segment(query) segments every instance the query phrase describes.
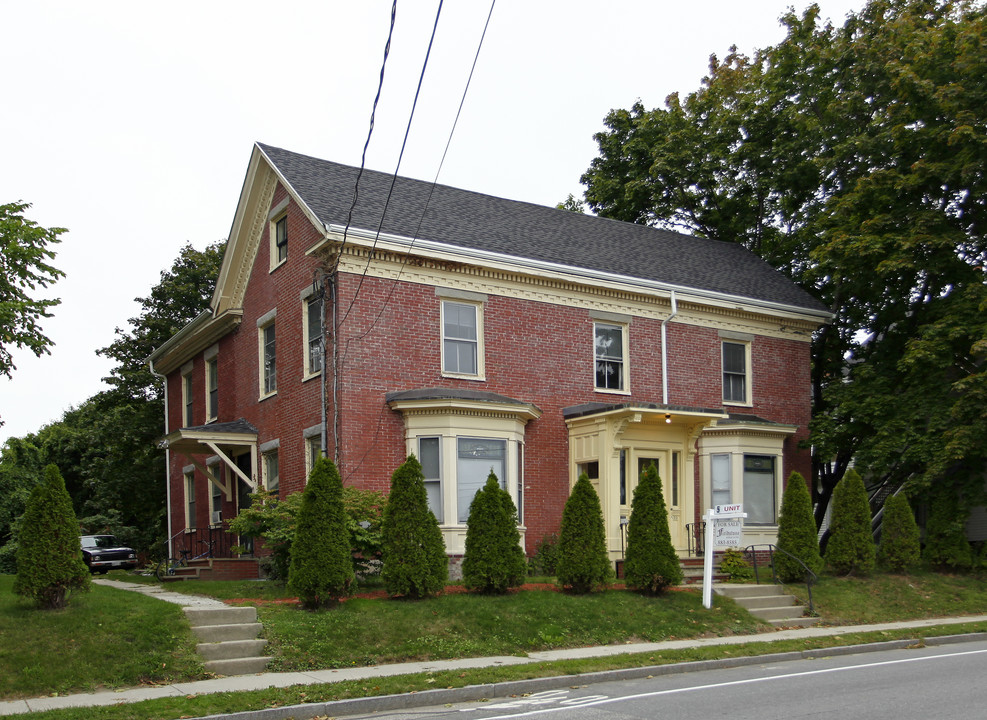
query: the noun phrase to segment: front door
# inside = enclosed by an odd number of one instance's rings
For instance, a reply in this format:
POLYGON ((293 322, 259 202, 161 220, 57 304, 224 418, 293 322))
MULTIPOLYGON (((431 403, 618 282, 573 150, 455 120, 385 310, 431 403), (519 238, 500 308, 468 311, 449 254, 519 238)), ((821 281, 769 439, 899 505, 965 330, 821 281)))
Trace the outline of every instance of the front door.
POLYGON ((638 474, 634 481, 634 487, 644 471, 651 463, 655 466, 662 481, 662 492, 666 507, 671 540, 674 547, 678 550, 683 550, 688 546, 684 542, 685 536, 681 518, 679 476, 680 469, 679 464, 680 452, 670 452, 651 455, 639 455, 637 465, 638 474))
MULTIPOLYGON (((237 515, 241 509, 249 508, 251 503, 250 495, 252 491, 251 487, 237 474, 236 479, 237 494, 236 492, 236 509, 237 515)), ((251 458, 250 453, 245 453, 235 457, 236 466, 248 477, 253 477, 251 458)), ((245 548, 248 555, 253 553, 253 538, 239 537, 239 544, 245 548)))

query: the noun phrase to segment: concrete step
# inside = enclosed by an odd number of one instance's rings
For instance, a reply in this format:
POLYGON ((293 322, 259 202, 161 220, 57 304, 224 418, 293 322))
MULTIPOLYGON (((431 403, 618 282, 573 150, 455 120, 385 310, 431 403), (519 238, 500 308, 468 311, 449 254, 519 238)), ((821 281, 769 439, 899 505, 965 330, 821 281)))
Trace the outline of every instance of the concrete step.
POLYGON ((261 673, 265 671, 270 657, 249 657, 245 658, 205 661, 204 666, 206 671, 219 675, 241 675, 261 673))
POLYGON ((238 624, 204 625, 192 627, 193 632, 201 643, 210 643, 256 639, 264 627, 259 623, 242 623, 238 624))
POLYGON ((775 607, 792 606, 796 606, 796 599, 790 595, 769 595, 765 596, 759 596, 737 597, 733 598, 735 602, 752 612, 754 609, 775 607))
POLYGON ((772 584, 746 584, 724 583, 722 584, 716 584, 713 589, 716 593, 733 599, 755 597, 780 596, 785 594, 783 586, 772 584))
POLYGON ((185 607, 184 611, 192 627, 211 625, 240 624, 251 624, 257 622, 256 607, 240 607, 225 606, 221 607, 185 607))
POLYGON ((205 661, 223 660, 261 657, 268 641, 261 639, 251 639, 249 640, 239 640, 208 643, 201 643, 197 645, 197 651, 205 661))
POLYGON ((773 622, 802 617, 806 606, 796 605, 783 605, 785 606, 747 608, 748 612, 761 619, 773 622))

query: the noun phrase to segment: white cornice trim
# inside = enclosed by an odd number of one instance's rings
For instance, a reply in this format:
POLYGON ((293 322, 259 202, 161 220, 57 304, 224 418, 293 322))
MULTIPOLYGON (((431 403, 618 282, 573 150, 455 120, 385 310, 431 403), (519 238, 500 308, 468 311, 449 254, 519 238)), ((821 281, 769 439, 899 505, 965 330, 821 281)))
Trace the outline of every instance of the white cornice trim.
MULTIPOLYGON (((820 323, 830 323, 833 315, 827 311, 815 310, 796 306, 667 283, 517 256, 420 239, 350 227, 346 232, 347 241, 368 246, 375 244, 378 249, 404 253, 415 250, 451 261, 478 263, 489 267, 499 266, 506 270, 533 272, 540 274, 548 273, 567 279, 576 278, 598 284, 602 281, 612 283, 641 292, 666 294, 677 293, 681 299, 695 298, 705 303, 740 309, 756 308, 763 311, 780 312, 820 323)), ((307 251, 311 252, 332 239, 330 235, 341 236, 345 228, 337 223, 326 226, 327 234, 326 240, 307 251)))

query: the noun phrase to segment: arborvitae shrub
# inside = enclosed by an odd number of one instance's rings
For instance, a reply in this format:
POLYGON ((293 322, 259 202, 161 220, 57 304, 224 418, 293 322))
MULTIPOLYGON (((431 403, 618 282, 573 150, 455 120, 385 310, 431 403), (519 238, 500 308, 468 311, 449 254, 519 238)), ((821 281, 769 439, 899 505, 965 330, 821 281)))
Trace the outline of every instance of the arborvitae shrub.
POLYGON ((57 609, 65 607, 69 590, 74 589, 88 591, 91 586, 91 577, 82 557, 78 523, 63 479, 57 467, 52 464, 45 468, 43 481, 32 490, 21 521, 17 557, 17 575, 12 589, 15 593, 32 598, 42 609, 57 609))
POLYGON ((529 561, 529 574, 540 576, 555 576, 557 570, 559 534, 553 532, 545 535, 540 539, 536 545, 534 556, 529 561))
POLYGON ((476 494, 470 506, 462 565, 463 583, 468 590, 488 593, 505 593, 509 588, 516 587, 523 582, 526 570, 526 558, 520 545, 517 512, 509 493, 502 489, 495 474, 491 472, 484 486, 476 494))
POLYGON ((560 586, 577 593, 584 593, 603 588, 613 580, 613 572, 606 549, 604 524, 599 498, 587 476, 584 472, 579 477, 563 510, 559 539, 559 551, 557 565, 557 581, 560 586))
MULTIPOLYGON (((824 564, 820 554, 817 530, 812 511, 810 495, 804 478, 798 472, 793 472, 789 477, 783 496, 779 520, 777 547, 798 558, 814 573, 818 573, 824 564)), ((774 555, 775 572, 782 582, 805 581, 805 570, 800 564, 784 553, 780 552, 774 555)))
POLYGON ((918 566, 921 558, 920 549, 920 533, 911 508, 906 497, 902 494, 890 496, 885 502, 880 541, 877 558, 882 566, 894 572, 905 572, 918 566))
POLYGON ((413 453, 392 475, 391 487, 384 510, 382 528, 382 579, 389 595, 413 598, 421 598, 434 595, 443 589, 448 578, 448 563, 441 531, 434 515, 428 507, 422 467, 413 453))
POLYGON ((326 457, 319 457, 309 476, 309 481, 303 492, 292 547, 288 587, 297 594, 304 608, 313 610, 336 605, 349 591, 354 579, 347 518, 342 501, 342 484, 336 465, 326 457))
POLYGON ((867 575, 873 571, 876 560, 876 551, 871 530, 871 514, 868 500, 862 479, 855 470, 849 469, 833 491, 830 530, 831 534, 825 552, 825 560, 828 567, 837 574, 848 575, 852 573, 867 575))
POLYGON ((649 464, 642 473, 633 495, 631 511, 627 529, 627 546, 624 567, 624 576, 628 587, 650 595, 658 594, 668 587, 681 584, 683 577, 680 561, 671 542, 667 510, 662 491, 662 482, 654 464, 649 464))
POLYGON ((972 554, 970 544, 966 538, 966 514, 960 513, 958 500, 954 488, 940 482, 933 485, 929 493, 930 506, 926 527, 925 547, 923 551, 923 559, 935 566, 943 568, 965 570, 972 566, 972 554))

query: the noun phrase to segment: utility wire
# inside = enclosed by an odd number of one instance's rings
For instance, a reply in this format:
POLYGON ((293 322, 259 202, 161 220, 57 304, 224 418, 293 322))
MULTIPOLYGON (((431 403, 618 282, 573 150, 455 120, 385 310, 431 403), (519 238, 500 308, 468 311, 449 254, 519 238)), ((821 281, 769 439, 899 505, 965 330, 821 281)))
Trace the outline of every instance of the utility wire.
MULTIPOLYGON (((360 335, 347 338, 346 345, 343 356, 345 358, 351 341, 361 340, 371 333, 389 304, 401 275, 407 263, 415 243, 419 236, 424 219, 435 189, 464 105, 496 2, 492 0, 467 81, 463 91, 457 112, 445 146, 444 151, 430 187, 429 192, 422 210, 414 233, 398 272, 391 284, 389 292, 371 326, 360 335)), ((381 428, 384 409, 387 405, 382 405, 378 415, 374 438, 354 468, 347 473, 347 478, 351 477, 362 465, 372 448, 376 448, 381 428)), ((370 258, 361 278, 361 284, 369 268, 370 258)), ((378 228, 377 238, 381 232, 378 228)), ((376 248, 376 237, 374 245, 376 248)))

